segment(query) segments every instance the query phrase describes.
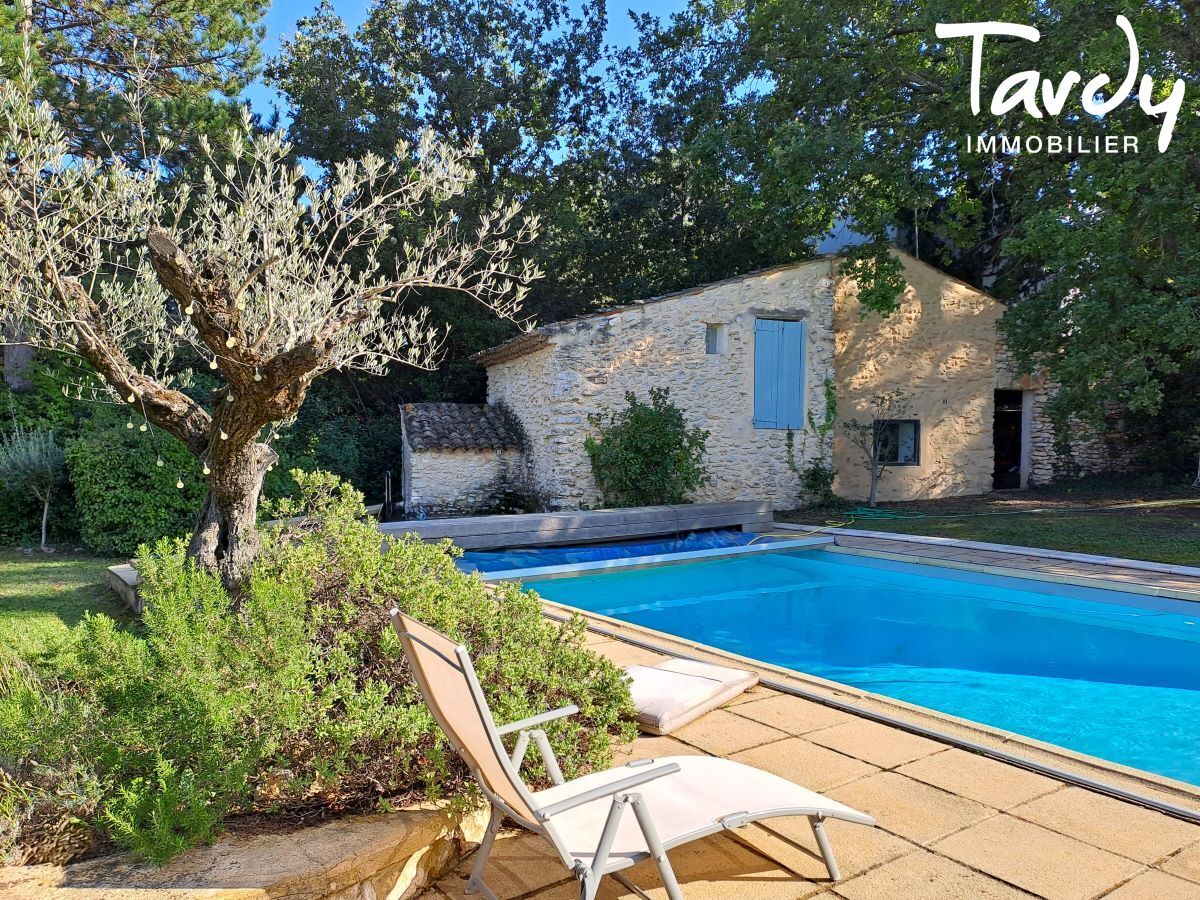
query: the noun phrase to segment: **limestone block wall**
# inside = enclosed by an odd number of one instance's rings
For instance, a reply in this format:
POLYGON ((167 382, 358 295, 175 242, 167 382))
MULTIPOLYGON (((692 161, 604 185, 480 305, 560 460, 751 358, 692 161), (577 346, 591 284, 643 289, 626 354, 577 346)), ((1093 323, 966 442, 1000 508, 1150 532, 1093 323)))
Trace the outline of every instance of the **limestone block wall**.
POLYGON ((562 383, 555 384, 554 348, 549 346, 524 356, 488 367, 488 404, 504 404, 520 420, 526 441, 528 489, 552 507, 558 481, 555 468, 558 445, 572 440, 575 430, 561 419, 562 414, 556 401, 562 399, 562 383))
POLYGON ((414 451, 404 442, 404 501, 406 515, 413 516, 423 513, 429 517, 465 514, 495 510, 503 492, 521 489, 525 482, 524 453, 519 450, 464 450, 414 451))
POLYGON ((1129 445, 1120 434, 1094 435, 1081 425, 1075 427, 1069 455, 1064 457, 1055 446, 1055 427, 1046 412, 1046 405, 1057 393, 1057 386, 1041 375, 1021 374, 1010 351, 999 341, 996 350, 996 388, 1002 390, 1020 390, 1028 393, 1031 408, 1026 420, 1030 423, 1028 480, 1031 485, 1044 484, 1060 477, 1127 471, 1135 466, 1135 448, 1129 445))
MULTIPOLYGON (((996 331, 1002 308, 993 298, 902 253, 907 286, 900 308, 887 316, 861 311, 856 282, 842 278, 837 284, 834 320, 836 339, 835 371, 840 420, 870 421, 870 397, 900 388, 910 397, 911 417, 920 421, 920 465, 890 467, 879 482, 879 500, 905 500, 976 494, 991 490, 994 464, 993 433, 996 331)), ((849 499, 865 499, 869 494, 869 468, 848 439, 845 427, 835 428, 834 459, 838 473, 834 492, 849 499)))
MULTIPOLYGON (((833 260, 823 259, 711 285, 608 314, 571 321, 552 331, 546 348, 489 367, 489 403, 503 402, 521 419, 530 450, 532 487, 554 509, 596 504, 600 498, 584 447, 589 414, 623 407, 627 390, 645 399, 651 387, 669 386, 672 398, 684 411, 690 423, 709 430, 707 463, 712 481, 692 498, 699 501, 766 499, 783 509, 796 505, 800 490, 798 476, 787 466, 786 431, 753 427, 754 327, 756 317, 802 319, 807 322, 806 400, 818 420, 824 413, 824 378, 833 378, 833 260), (706 354, 706 325, 725 325, 723 353, 706 354)), ((799 430, 794 435, 794 456, 799 468, 816 453, 814 436, 799 430)))

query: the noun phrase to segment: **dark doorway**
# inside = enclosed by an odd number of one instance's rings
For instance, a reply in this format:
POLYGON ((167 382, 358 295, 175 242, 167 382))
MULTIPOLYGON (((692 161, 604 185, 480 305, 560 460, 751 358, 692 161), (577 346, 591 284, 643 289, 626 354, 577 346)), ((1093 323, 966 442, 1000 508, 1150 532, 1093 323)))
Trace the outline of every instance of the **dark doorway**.
POLYGON ((993 432, 994 440, 994 460, 993 489, 998 490, 1020 489, 1022 482, 1021 478, 1023 393, 1018 390, 998 390, 994 392, 995 407, 993 432))

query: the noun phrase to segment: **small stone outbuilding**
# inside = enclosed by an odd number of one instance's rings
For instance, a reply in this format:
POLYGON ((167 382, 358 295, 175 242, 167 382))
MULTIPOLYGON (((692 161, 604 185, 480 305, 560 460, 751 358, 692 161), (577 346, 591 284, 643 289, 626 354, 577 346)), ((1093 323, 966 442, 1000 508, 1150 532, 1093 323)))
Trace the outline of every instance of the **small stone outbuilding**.
POLYGON ((522 491, 526 481, 523 431, 517 418, 502 406, 478 404, 432 403, 409 403, 401 408, 403 447, 403 498, 405 514, 409 517, 454 515, 499 509, 509 493, 522 491))

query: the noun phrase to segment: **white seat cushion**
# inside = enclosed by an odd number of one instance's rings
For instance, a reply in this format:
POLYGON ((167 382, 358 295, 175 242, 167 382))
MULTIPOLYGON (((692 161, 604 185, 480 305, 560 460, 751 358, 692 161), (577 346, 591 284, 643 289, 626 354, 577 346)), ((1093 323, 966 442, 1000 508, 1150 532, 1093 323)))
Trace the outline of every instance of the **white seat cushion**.
MULTIPOLYGON (((737 815, 733 826, 778 815, 821 815, 871 825, 874 819, 766 771, 728 760, 704 756, 667 757, 587 775, 563 785, 534 793, 535 807, 541 808, 579 793, 668 763, 677 763, 681 770, 629 790, 642 796, 666 849, 727 827, 720 820, 737 815)), ((561 836, 572 857, 590 866, 612 803, 612 797, 603 797, 553 817, 549 822, 561 836)), ((631 807, 622 816, 610 856, 610 865, 621 867, 634 864, 650 854, 631 807)))
POLYGON ((638 711, 639 729, 653 734, 667 734, 719 706, 758 683, 758 675, 753 672, 684 659, 673 659, 654 666, 631 665, 625 668, 631 679, 630 689, 633 702, 638 711))

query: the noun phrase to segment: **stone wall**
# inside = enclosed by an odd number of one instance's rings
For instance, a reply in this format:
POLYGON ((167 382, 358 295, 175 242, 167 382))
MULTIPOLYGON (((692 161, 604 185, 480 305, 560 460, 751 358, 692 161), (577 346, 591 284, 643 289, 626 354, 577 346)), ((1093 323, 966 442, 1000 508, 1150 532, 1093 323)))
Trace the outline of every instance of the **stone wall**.
MULTIPOLYGON (((870 398, 875 394, 900 389, 910 397, 911 417, 920 421, 919 465, 890 467, 880 481, 877 499, 891 501, 977 494, 991 490, 994 455, 992 435, 994 410, 996 326, 1003 309, 995 299, 911 257, 901 254, 907 286, 900 308, 888 316, 862 312, 854 280, 840 279, 837 283, 835 321, 836 343, 835 371, 840 420, 870 421, 870 398)), ((869 496, 869 470, 859 451, 850 444, 845 428, 835 429, 834 458, 838 473, 834 492, 857 501, 869 496)))
POLYGON ((460 816, 427 804, 384 814, 349 817, 311 827, 225 833, 212 845, 194 848, 158 867, 138 862, 129 855, 108 856, 69 865, 0 866, 0 897, 45 900, 360 900, 411 900, 456 866, 464 854, 481 842, 486 821, 483 810, 460 816))
POLYGON ((547 346, 532 353, 488 368, 488 403, 506 405, 521 423, 526 442, 528 487, 531 492, 546 497, 551 508, 561 505, 553 502, 559 479, 555 470, 558 446, 574 440, 579 422, 576 412, 562 409, 560 403, 572 382, 569 373, 555 373, 554 347, 547 346))
POLYGON ((1126 471, 1134 466, 1135 448, 1126 443, 1120 434, 1094 435, 1076 422, 1068 456, 1063 456, 1055 445, 1055 426, 1046 413, 1046 406, 1056 393, 1057 387, 1041 375, 1021 374, 1008 349, 998 340, 996 351, 996 388, 1002 390, 1019 390, 1027 393, 1026 403, 1030 406, 1025 419, 1029 427, 1028 466, 1028 483, 1032 485, 1045 484, 1057 478, 1126 471))
MULTIPOLYGON (((824 412, 823 379, 833 376, 833 261, 823 259, 718 283, 606 314, 570 321, 550 329, 548 345, 524 356, 489 366, 489 403, 503 402, 521 419, 531 456, 531 486, 554 508, 571 508, 598 503, 599 495, 584 447, 589 414, 623 407, 627 390, 645 399, 651 387, 670 387, 672 400, 683 409, 690 423, 709 430, 707 463, 712 479, 693 500, 767 499, 782 509, 795 506, 800 492, 799 477, 787 466, 786 431, 753 427, 754 325, 756 317, 800 319, 807 321, 807 403, 819 420, 824 412), (724 353, 707 355, 705 335, 707 324, 725 325, 724 353)), ((799 430, 795 435, 794 458, 800 467, 815 454, 815 438, 799 430)))
POLYGON ((492 511, 501 503, 506 492, 522 490, 526 480, 524 453, 519 450, 467 450, 415 451, 405 442, 403 447, 404 503, 406 515, 446 516, 492 511))

